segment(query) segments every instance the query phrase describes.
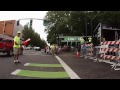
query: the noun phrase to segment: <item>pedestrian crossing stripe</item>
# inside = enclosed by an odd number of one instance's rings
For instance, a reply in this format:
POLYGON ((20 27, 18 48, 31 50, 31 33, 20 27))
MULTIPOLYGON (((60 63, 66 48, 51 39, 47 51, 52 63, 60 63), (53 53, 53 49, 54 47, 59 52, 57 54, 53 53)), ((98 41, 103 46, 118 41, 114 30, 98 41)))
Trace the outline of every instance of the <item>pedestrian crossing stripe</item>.
POLYGON ((11 73, 13 75, 22 76, 31 77, 42 78, 46 78, 50 79, 51 77, 51 79, 64 78, 69 78, 69 76, 65 71, 63 72, 50 72, 40 71, 36 71, 24 70, 18 69, 11 73))
POLYGON ((62 65, 60 64, 44 64, 32 63, 28 63, 24 64, 24 66, 28 66, 41 67, 62 67, 62 65))

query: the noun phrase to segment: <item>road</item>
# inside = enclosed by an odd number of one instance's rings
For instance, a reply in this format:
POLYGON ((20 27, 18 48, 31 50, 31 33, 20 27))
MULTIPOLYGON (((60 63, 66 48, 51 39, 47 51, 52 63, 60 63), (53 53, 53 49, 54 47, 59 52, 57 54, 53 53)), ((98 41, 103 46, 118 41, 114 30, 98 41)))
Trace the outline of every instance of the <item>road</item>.
POLYGON ((22 62, 19 64, 15 64, 13 61, 13 57, 6 57, 5 55, 1 55, 0 58, 0 67, 1 65, 0 72, 0 78, 3 79, 30 79, 35 78, 33 79, 37 78, 35 79, 42 78, 47 79, 52 78, 52 79, 56 78, 60 79, 58 78, 68 79, 70 78, 62 66, 57 59, 53 56, 44 54, 44 52, 40 51, 29 50, 25 50, 23 54, 24 55, 20 55, 19 60, 22 62), (18 71, 20 72, 15 74, 16 71, 18 71))
POLYGON ((120 79, 120 70, 115 70, 111 69, 111 65, 103 62, 93 62, 93 60, 86 59, 82 58, 76 58, 74 54, 72 53, 64 53, 57 56, 56 55, 54 56, 45 54, 43 51, 25 50, 24 51, 23 55, 20 55, 19 60, 22 62, 19 64, 15 64, 13 61, 13 57, 7 57, 4 55, 0 54, 0 79, 120 79))

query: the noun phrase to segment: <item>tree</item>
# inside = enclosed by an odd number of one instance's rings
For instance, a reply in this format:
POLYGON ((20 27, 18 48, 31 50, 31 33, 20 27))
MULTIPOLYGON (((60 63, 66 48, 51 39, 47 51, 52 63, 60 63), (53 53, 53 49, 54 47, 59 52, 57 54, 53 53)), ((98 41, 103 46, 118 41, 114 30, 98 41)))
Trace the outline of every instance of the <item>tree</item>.
MULTIPOLYGON (((48 42, 52 43, 56 43, 56 38, 59 34, 63 34, 65 37, 66 35, 73 36, 84 36, 86 35, 85 18, 87 19, 87 35, 91 35, 91 21, 99 11, 48 11, 46 15, 44 19, 45 19, 44 23, 45 27, 46 27, 45 32, 49 33, 48 34, 47 38, 48 42), (48 24, 45 24, 46 23, 48 24)), ((92 31, 94 31, 94 30, 98 24, 99 23, 105 22, 115 25, 120 25, 120 11, 101 11, 101 13, 93 20, 92 24, 93 28, 92 31)))
POLYGON ((31 41, 27 44, 31 45, 41 47, 45 45, 46 43, 45 44, 44 40, 41 40, 40 35, 36 32, 35 31, 31 26, 28 25, 30 24, 26 24, 24 27, 23 32, 22 30, 23 36, 24 41, 25 40, 29 38, 31 38, 31 41), (44 43, 43 44, 43 42, 44 42, 44 43))

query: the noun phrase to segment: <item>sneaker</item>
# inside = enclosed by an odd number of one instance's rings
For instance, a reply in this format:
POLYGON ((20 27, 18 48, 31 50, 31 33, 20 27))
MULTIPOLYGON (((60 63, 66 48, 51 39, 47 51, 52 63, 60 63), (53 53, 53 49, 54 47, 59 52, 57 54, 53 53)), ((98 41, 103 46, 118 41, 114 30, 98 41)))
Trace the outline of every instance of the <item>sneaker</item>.
POLYGON ((17 60, 17 63, 19 63, 21 62, 17 60))
POLYGON ((14 61, 15 65, 17 62, 18 61, 14 61))

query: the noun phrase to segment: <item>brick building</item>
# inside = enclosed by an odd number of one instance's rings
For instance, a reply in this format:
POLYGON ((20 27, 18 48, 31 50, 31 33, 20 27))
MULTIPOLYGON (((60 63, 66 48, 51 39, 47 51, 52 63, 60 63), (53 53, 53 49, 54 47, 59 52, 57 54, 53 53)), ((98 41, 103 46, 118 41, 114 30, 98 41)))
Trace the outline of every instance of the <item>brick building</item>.
MULTIPOLYGON (((5 21, 0 21, 0 34, 2 34, 7 35, 12 37, 16 36, 18 31, 21 31, 21 33, 24 27, 23 27, 20 23, 18 27, 17 25, 17 21, 15 20, 7 20, 5 21)), ((21 39, 22 37, 22 32, 21 34, 21 39)))

